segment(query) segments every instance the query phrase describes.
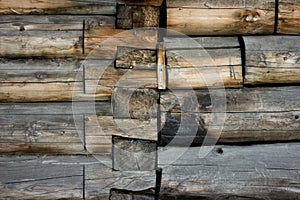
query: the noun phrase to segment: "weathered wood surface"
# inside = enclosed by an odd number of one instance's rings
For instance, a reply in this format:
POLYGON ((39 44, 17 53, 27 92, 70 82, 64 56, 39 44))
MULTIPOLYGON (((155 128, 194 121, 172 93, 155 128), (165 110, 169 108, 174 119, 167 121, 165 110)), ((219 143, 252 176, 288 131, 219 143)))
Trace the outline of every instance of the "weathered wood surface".
POLYGON ((145 140, 125 138, 123 137, 114 136, 113 139, 113 152, 112 150, 113 167, 111 167, 115 170, 122 171, 149 171, 157 169, 157 145, 156 141, 145 140))
POLYGON ((0 183, 0 199, 55 199, 66 198, 83 199, 83 184, 84 174, 83 167, 72 163, 78 162, 78 157, 64 156, 60 157, 32 156, 26 156, 22 157, 16 156, 0 156, 0 172, 1 176, 0 183))
POLYGON ((180 158, 170 165, 165 165, 169 158, 178 157, 177 153, 179 149, 174 149, 173 153, 163 154, 159 154, 159 166, 163 168, 162 182, 162 186, 160 199, 242 199, 299 199, 299 179, 300 181, 299 172, 300 161, 298 152, 300 148, 299 143, 292 143, 288 144, 276 144, 264 145, 242 146, 215 146, 211 152, 204 158, 198 157, 211 147, 191 148, 180 158))
MULTIPOLYGON (((251 1, 241 1, 243 0, 235 1, 208 1, 202 0, 198 1, 192 0, 185 1, 175 0, 167 0, 167 28, 189 35, 232 35, 265 34, 271 34, 274 32, 275 14, 275 0, 251 1)), ((171 31, 170 34, 174 34, 171 31)))
POLYGON ((153 190, 133 192, 131 191, 117 190, 113 189, 115 190, 111 190, 110 195, 111 200, 129 199, 133 199, 150 200, 155 200, 155 195, 153 190))
POLYGON ((0 140, 0 153, 33 153, 56 154, 86 154, 85 150, 85 136, 84 115, 92 114, 107 115, 112 115, 110 104, 109 102, 75 102, 73 106, 72 103, 51 103, 4 103, 0 104, 0 125, 1 129, 0 140))
POLYGON ((122 4, 118 3, 117 10, 116 28, 121 29, 144 28, 142 27, 158 27, 159 25, 160 13, 160 7, 150 6, 138 6, 134 5, 122 4))
POLYGON ((243 79, 242 74, 242 64, 240 48, 237 38, 224 38, 225 44, 221 38, 207 37, 203 37, 201 38, 166 38, 164 39, 166 47, 166 60, 168 68, 168 88, 173 89, 182 89, 193 88, 195 89, 211 87, 241 87, 243 79))
POLYGON ((73 57, 77 58, 82 56, 82 43, 83 45, 82 31, 24 31, 26 32, 18 31, 0 31, 0 57, 13 58, 28 57, 32 58, 35 57, 50 58, 73 57))
POLYGON ((204 137, 216 139, 216 135, 221 132, 218 142, 223 143, 255 142, 278 141, 291 141, 300 139, 299 112, 299 96, 294 94, 299 94, 299 86, 293 87, 265 88, 226 89, 225 91, 212 90, 208 91, 194 91, 195 98, 190 97, 191 93, 187 91, 161 92, 161 105, 160 109, 162 112, 161 125, 162 143, 166 144, 172 141, 173 145, 186 145, 187 143, 202 144, 204 137), (214 120, 218 116, 222 116, 226 114, 225 124, 214 120), (210 134, 206 134, 209 129, 210 134))
POLYGON ((166 60, 166 54, 165 45, 164 43, 160 43, 158 44, 157 55, 157 79, 158 89, 163 90, 165 90, 167 86, 166 87, 167 81, 167 77, 166 60))
POLYGON ((300 34, 300 2, 297 0, 279 0, 279 4, 278 23, 277 32, 281 34, 300 34))
POLYGON ((117 46, 123 46, 131 48, 144 49, 150 49, 155 50, 156 48, 158 33, 156 28, 144 28, 124 31, 117 30, 117 32, 111 35, 111 31, 106 31, 102 34, 98 35, 98 32, 102 32, 101 26, 97 28, 97 25, 92 32, 91 35, 84 38, 84 43, 85 49, 84 47, 85 54, 88 58, 107 59, 115 59, 117 52, 117 46))
POLYGON ((254 37, 250 36, 248 37, 243 37, 245 42, 246 52, 245 84, 261 84, 284 83, 300 83, 300 36, 268 36, 254 37))
POLYGON ((103 0, 99 1, 95 0, 90 0, 86 1, 80 0, 56 0, 51 2, 44 0, 40 1, 22 0, 14 1, 8 0, 4 0, 0 2, 0 14, 40 14, 115 14, 116 10, 116 0, 103 0))
POLYGON ((116 1, 120 4, 131 5, 148 6, 161 6, 163 1, 164 0, 149 0, 145 1, 135 0, 118 0, 116 1))
POLYGON ((142 121, 133 119, 114 119, 113 116, 105 116, 85 115, 85 126, 86 134, 85 132, 86 140, 86 148, 89 153, 110 153, 112 149, 112 136, 119 136, 129 138, 133 138, 147 140, 153 140, 153 141, 157 140, 157 119, 150 119, 146 121, 142 121))

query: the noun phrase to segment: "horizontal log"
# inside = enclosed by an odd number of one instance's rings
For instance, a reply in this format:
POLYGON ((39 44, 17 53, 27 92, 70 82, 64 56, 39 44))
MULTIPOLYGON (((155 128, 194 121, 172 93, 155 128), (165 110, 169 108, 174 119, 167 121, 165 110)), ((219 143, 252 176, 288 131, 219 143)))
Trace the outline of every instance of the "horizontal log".
POLYGON ((145 1, 133 0, 118 0, 117 2, 120 4, 132 5, 149 6, 161 6, 163 1, 164 0, 149 0, 145 1))
POLYGON ((199 88, 216 87, 241 87, 242 83, 242 64, 240 48, 237 38, 226 38, 224 45, 221 38, 205 37, 207 38, 165 38, 166 46, 166 58, 168 69, 168 88, 175 89, 199 88), (181 82, 177 80, 181 78, 181 82))
POLYGON ((112 149, 112 136, 119 136, 128 138, 132 138, 146 140, 150 140, 157 141, 157 119, 151 119, 146 121, 142 121, 133 119, 114 119, 113 116, 105 116, 85 115, 85 125, 86 147, 89 153, 110 153, 112 149))
POLYGON ((33 2, 29 0, 21 0, 17 3, 9 0, 5 0, 0 2, 0 14, 41 14, 98 14, 115 14, 116 10, 116 0, 101 0, 103 1, 91 0, 86 1, 78 0, 57 0, 50 2, 44 0, 40 1, 33 2))
MULTIPOLYGON (((181 2, 179 1, 167 0, 167 28, 188 35, 217 35, 262 34, 272 34, 274 30, 275 14, 275 0, 253 1, 249 2, 239 1, 227 1, 222 3, 213 1, 209 2, 203 0, 197 1, 192 0, 181 2)), ((177 34, 174 32, 170 31, 169 34, 177 34)))
POLYGON ((182 156, 169 166, 167 162, 170 158, 179 157, 177 153, 184 150, 177 148, 164 154, 159 154, 159 161, 160 165, 163 169, 161 194, 160 199, 231 199, 270 199, 297 199, 299 195, 299 174, 298 174, 300 163, 298 151, 300 147, 299 143, 293 143, 289 144, 277 144, 244 146, 223 146, 191 148, 186 151, 182 156), (203 156, 204 152, 212 150, 207 156, 203 156))
POLYGON ((245 88, 241 90, 237 89, 216 90, 204 91, 182 91, 162 92, 161 95, 161 134, 162 144, 167 144, 171 142, 175 145, 185 145, 189 143, 202 144, 205 137, 213 139, 221 143, 259 142, 274 141, 291 141, 300 139, 299 134, 300 128, 298 124, 299 116, 299 99, 295 96, 299 91, 299 87, 293 87, 269 88, 245 88), (221 121, 224 116, 224 125, 221 121))
POLYGON ((246 84, 251 84, 294 83, 300 83, 300 67, 299 61, 300 57, 300 53, 299 42, 300 37, 296 36, 262 36, 260 37, 243 37, 245 42, 246 52, 246 58, 245 81, 246 84))
MULTIPOLYGON (((111 35, 109 30, 107 33, 110 35, 96 35, 96 29, 94 33, 97 37, 85 37, 84 43, 85 45, 85 54, 88 58, 107 59, 114 59, 116 56, 118 46, 122 46, 140 49, 150 49, 155 50, 156 48, 158 33, 155 28, 145 28, 141 29, 138 29, 119 32, 118 34, 111 35)), ((100 28, 99 30, 101 33, 102 31, 100 28)), ((106 30, 104 33, 106 34, 106 30)))
POLYGON ((279 4, 278 23, 277 32, 281 34, 300 34, 300 2, 296 0, 279 0, 279 4))
POLYGON ((73 57, 77 58, 82 56, 82 31, 29 31, 24 32, 20 31, 0 31, 0 56, 10 58, 31 57, 52 58, 73 57))
POLYGON ((11 157, 5 156, 0 156, 0 165, 2 170, 0 172, 1 177, 0 186, 0 198, 7 199, 54 199, 67 198, 82 199, 84 193, 83 188, 84 182, 83 184, 84 175, 83 166, 71 164, 78 161, 76 157, 63 156, 59 157, 52 157, 26 156, 22 157, 16 156, 11 157))
POLYGON ((83 153, 84 149, 83 138, 83 117, 78 115, 76 119, 81 118, 81 124, 76 124, 79 126, 75 126, 73 115, 42 115, 41 113, 34 115, 24 115, 20 114, 16 115, 0 115, 1 138, 0 149, 0 153, 36 153, 59 154, 70 154, 83 153))

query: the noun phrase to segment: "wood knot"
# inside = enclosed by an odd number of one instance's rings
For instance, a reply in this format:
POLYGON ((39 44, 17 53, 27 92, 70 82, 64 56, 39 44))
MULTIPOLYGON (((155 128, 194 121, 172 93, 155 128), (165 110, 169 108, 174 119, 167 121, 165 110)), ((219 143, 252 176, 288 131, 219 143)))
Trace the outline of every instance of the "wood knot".
POLYGON ((249 10, 244 10, 243 12, 242 10, 241 17, 242 21, 253 23, 251 22, 255 22, 259 20, 260 14, 258 12, 249 10))

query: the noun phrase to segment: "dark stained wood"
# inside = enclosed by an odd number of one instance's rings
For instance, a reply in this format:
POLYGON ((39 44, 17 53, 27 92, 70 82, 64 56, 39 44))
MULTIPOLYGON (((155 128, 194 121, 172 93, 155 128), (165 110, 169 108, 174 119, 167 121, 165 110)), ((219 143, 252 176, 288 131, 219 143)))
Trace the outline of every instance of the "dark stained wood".
POLYGON ((297 95, 299 92, 299 86, 294 87, 262 88, 226 89, 225 91, 219 90, 199 90, 192 93, 188 91, 174 91, 162 92, 160 101, 162 114, 161 123, 162 128, 161 132, 163 145, 172 141, 174 145, 186 145, 187 143, 202 144, 204 137, 216 139, 221 143, 226 143, 280 141, 291 141, 300 139, 299 134, 299 99, 297 95), (226 117, 224 123, 216 121, 219 118, 226 117))
POLYGON ((169 158, 178 157, 177 152, 181 149, 174 149, 174 151, 163 154, 159 154, 159 161, 160 165, 163 169, 163 176, 161 194, 160 199, 257 199, 268 199, 270 198, 278 200, 285 199, 297 199, 299 195, 299 172, 300 161, 298 152, 300 147, 299 143, 292 143, 288 144, 275 144, 263 145, 241 146, 216 146, 211 149, 211 147, 191 148, 187 150, 183 156, 170 165, 166 165, 169 158), (206 151, 212 150, 208 155, 204 157, 206 151))
POLYGON ((115 14, 116 10, 116 0, 100 0, 102 1, 92 0, 85 1, 81 0, 57 0, 49 2, 45 0, 39 1, 23 0, 19 0, 17 3, 13 1, 8 0, 4 0, 0 2, 0 14, 59 14, 115 14))
POLYGON ((279 8, 278 25, 277 32, 281 34, 295 34, 299 35, 300 33, 300 2, 296 0, 279 0, 279 8))
POLYGON ((144 1, 136 0, 118 0, 119 5, 120 4, 131 5, 144 5, 151 6, 149 5, 154 6, 161 6, 163 1, 164 0, 142 0, 144 1))
POLYGON ((148 200, 155 200, 155 195, 153 189, 151 190, 152 189, 145 191, 139 191, 135 192, 123 190, 113 189, 112 191, 111 189, 110 196, 111 200, 120 200, 120 199, 124 200, 129 199, 129 200, 133 199, 148 200))
POLYGON ((155 170, 157 166, 157 153, 156 151, 157 145, 156 141, 145 140, 131 139, 125 138, 123 137, 113 136, 113 148, 112 152, 113 164, 113 169, 120 171, 148 171, 155 170))
POLYGON ((246 52, 246 57, 245 84, 269 84, 276 83, 274 84, 283 83, 300 83, 300 47, 299 49, 300 41, 300 36, 270 36, 252 37, 243 37, 245 42, 246 52))
POLYGON ((197 38, 182 38, 165 38, 166 44, 166 58, 168 69, 168 88, 173 89, 195 89, 211 87, 241 87, 243 79, 242 75, 241 56, 239 45, 237 38, 225 38, 225 44, 222 43, 222 39, 209 37, 197 38))
MULTIPOLYGON (((226 1, 222 2, 216 1, 206 1, 202 0, 198 1, 192 0, 185 1, 173 0, 167 0, 167 28, 189 35, 216 35, 263 34, 272 34, 274 30, 275 14, 275 0, 253 1, 226 1)), ((174 32, 169 32, 169 34, 174 34, 174 32)))

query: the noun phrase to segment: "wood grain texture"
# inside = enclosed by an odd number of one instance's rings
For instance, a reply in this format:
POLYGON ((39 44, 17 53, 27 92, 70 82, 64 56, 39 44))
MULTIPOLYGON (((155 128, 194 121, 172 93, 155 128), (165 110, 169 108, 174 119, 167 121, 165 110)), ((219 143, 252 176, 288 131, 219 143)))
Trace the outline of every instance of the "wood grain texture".
POLYGON ((104 116, 86 115, 85 117, 86 143, 86 147, 89 153, 110 153, 112 149, 112 135, 119 136, 129 138, 141 139, 146 140, 157 140, 157 119, 150 119, 146 121, 142 121, 133 119, 114 119, 113 116, 104 116))
POLYGON ((57 0, 49 2, 44 0, 40 1, 22 0, 17 2, 8 0, 4 0, 0 2, 0 14, 37 14, 41 15, 42 14, 115 14, 116 10, 116 0, 100 0, 102 1, 92 0, 85 1, 81 0, 57 0))
POLYGON ((11 157, 5 156, 0 156, 0 173, 1 177, 0 184, 0 198, 5 199, 55 199, 66 198, 83 199, 83 166, 71 164, 78 162, 77 157, 65 156, 60 157, 26 156, 22 157, 16 156, 11 157))
POLYGON ((167 78, 166 61, 166 52, 165 48, 166 48, 164 43, 160 43, 158 44, 157 57, 157 79, 158 89, 163 90, 165 90, 167 86, 167 78))
POLYGON ((116 1, 120 4, 131 5, 138 5, 142 6, 140 5, 153 6, 161 6, 163 1, 164 0, 148 0, 144 1, 136 0, 118 0, 116 1))
MULTIPOLYGON (((200 0, 202 1, 196 1, 192 0, 181 2, 179 1, 167 0, 167 26, 168 28, 182 33, 188 35, 216 35, 263 34, 270 34, 274 32, 275 12, 275 0, 253 1, 250 2, 246 1, 227 1, 221 2, 200 0)), ((171 34, 175 33, 169 32, 171 34)))
POLYGON ((299 86, 293 87, 267 88, 248 88, 240 89, 212 90, 208 91, 202 90, 195 91, 193 94, 188 91, 183 91, 161 92, 161 105, 160 109, 162 112, 161 124, 162 128, 161 132, 162 136, 162 140, 164 144, 168 143, 172 141, 174 145, 184 145, 188 143, 202 144, 204 137, 218 139, 218 142, 223 143, 256 142, 277 141, 288 141, 299 140, 299 98, 294 95, 299 93, 299 86), (222 116, 226 117, 224 124, 215 120, 222 116))
POLYGON ((277 32, 281 34, 295 34, 299 35, 300 33, 300 2, 296 0, 279 0, 279 8, 278 25, 277 32))
POLYGON ((159 162, 161 167, 163 167, 163 175, 161 194, 160 199, 243 199, 293 199, 297 199, 299 195, 299 156, 296 152, 300 149, 299 143, 293 143, 289 144, 276 144, 264 145, 242 146, 215 146, 207 156, 203 158, 204 152, 212 149, 210 147, 192 148, 188 149, 183 156, 167 167, 164 162, 170 157, 177 156, 178 149, 174 149, 173 153, 163 154, 159 155, 159 162))
POLYGON ((299 42, 300 37, 296 36, 270 36, 252 37, 243 37, 245 42, 246 50, 246 65, 245 84, 261 84, 284 83, 299 83, 300 81, 299 66, 300 68, 300 53, 299 42))
POLYGON ((133 139, 115 136, 113 138, 113 149, 112 153, 113 165, 112 169, 119 171, 149 171, 157 169, 157 155, 156 148, 157 150, 157 145, 156 141, 133 139))
POLYGON ((243 79, 242 75, 241 58, 241 54, 237 38, 224 38, 225 42, 224 45, 221 38, 204 37, 202 38, 165 38, 166 44, 166 58, 168 69, 168 88, 175 89, 201 88, 214 87, 241 87, 243 79), (182 81, 178 81, 179 78, 182 81))
POLYGON ((24 58, 28 57, 33 58, 58 58, 71 57, 76 58, 82 56, 82 31, 29 31, 4 31, 0 31, 0 56, 8 58, 24 58))
MULTIPOLYGON (((123 29, 120 33, 119 31, 113 34, 109 31, 104 33, 106 34, 97 36, 95 32, 94 34, 95 37, 85 37, 85 54, 88 58, 107 59, 114 59, 116 56, 118 46, 123 46, 140 49, 150 49, 155 50, 157 41, 157 28, 140 28, 142 29, 137 29, 125 31, 123 29)), ((100 28, 98 32, 102 32, 100 28)))

